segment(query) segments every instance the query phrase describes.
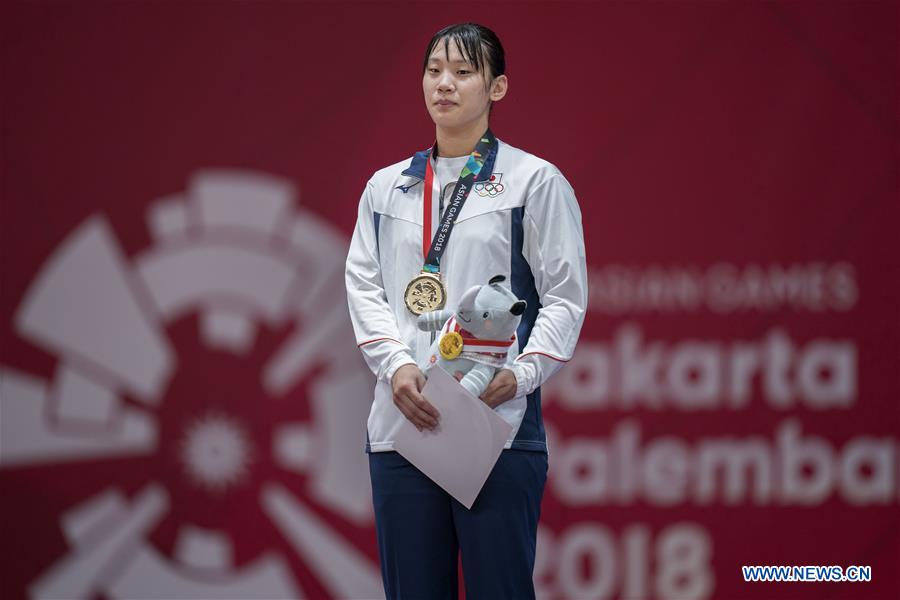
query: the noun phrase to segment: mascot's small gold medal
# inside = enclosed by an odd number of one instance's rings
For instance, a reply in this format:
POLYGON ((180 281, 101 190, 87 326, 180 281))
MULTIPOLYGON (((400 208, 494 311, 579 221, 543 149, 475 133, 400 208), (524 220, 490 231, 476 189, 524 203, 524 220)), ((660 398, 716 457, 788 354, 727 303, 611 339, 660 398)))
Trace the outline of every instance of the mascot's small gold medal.
POLYGON ((457 331, 451 331, 442 335, 439 342, 439 348, 441 356, 445 359, 450 360, 457 358, 463 350, 463 338, 457 331))
POLYGON ((408 310, 414 314, 419 315, 444 308, 446 297, 446 291, 438 275, 427 272, 423 272, 409 282, 404 295, 404 300, 408 310))

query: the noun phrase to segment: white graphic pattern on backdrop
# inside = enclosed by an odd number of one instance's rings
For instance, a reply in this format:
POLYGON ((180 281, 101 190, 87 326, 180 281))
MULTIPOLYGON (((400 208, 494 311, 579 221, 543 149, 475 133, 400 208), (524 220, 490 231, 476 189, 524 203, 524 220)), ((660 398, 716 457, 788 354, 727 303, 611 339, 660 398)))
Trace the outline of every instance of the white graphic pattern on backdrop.
MULTIPOLYGON (((300 325, 266 363, 259 381, 274 402, 319 364, 329 365, 306 386, 311 421, 279 423, 273 432, 273 448, 255 448, 238 417, 213 412, 184 425, 180 447, 183 466, 195 483, 222 493, 244 477, 259 452, 271 452, 280 467, 307 475, 308 494, 357 526, 370 526, 372 517, 367 467, 362 451, 372 380, 355 347, 346 309, 343 276, 347 240, 313 212, 294 206, 295 188, 283 179, 245 171, 209 170, 194 175, 185 193, 164 198, 152 205, 147 216, 155 245, 128 261, 105 219, 96 215, 79 226, 52 254, 32 283, 14 318, 17 333, 59 358, 52 382, 8 368, 0 368, 0 453, 3 467, 39 466, 64 462, 152 455, 160 449, 154 408, 167 401, 164 390, 179 367, 178 352, 165 336, 165 326, 177 318, 197 312, 200 338, 207 347, 240 355, 252 354, 258 322, 278 327, 297 321, 300 325), (142 404, 123 403, 125 393, 142 404)), ((227 533, 184 524, 179 531, 172 561, 144 540, 170 510, 170 496, 160 482, 150 481, 130 499, 113 486, 103 489, 59 517, 71 552, 49 567, 30 587, 32 597, 86 597, 100 592, 111 598, 136 597, 296 598, 305 596, 284 557, 268 552, 239 570, 232 570, 232 547, 227 533)), ((285 487, 274 481, 264 484, 259 499, 261 508, 334 597, 382 597, 379 569, 285 487)))

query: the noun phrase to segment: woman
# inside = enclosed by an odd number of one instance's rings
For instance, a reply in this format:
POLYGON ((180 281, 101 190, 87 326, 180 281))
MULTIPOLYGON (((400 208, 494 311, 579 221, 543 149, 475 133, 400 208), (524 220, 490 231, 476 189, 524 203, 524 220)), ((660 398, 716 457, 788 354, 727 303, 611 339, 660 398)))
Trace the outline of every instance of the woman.
POLYGON ((554 165, 495 138, 488 125, 492 106, 507 93, 504 51, 496 34, 481 25, 466 23, 446 27, 433 37, 426 50, 423 77, 424 102, 436 127, 436 142, 429 148, 373 174, 363 193, 346 265, 348 300, 357 342, 378 383, 367 425, 367 443, 383 581, 388 598, 457 598, 457 554, 461 552, 467 598, 534 598, 532 578, 540 504, 547 475, 548 453, 540 406, 540 386, 571 357, 583 322, 587 291, 584 245, 580 211, 571 186, 554 165), (393 436, 406 418, 419 429, 436 427, 441 415, 420 393, 426 380, 417 365, 428 352, 434 334, 417 330, 417 314, 443 306, 452 308, 466 289, 499 274, 504 274, 514 294, 528 303, 504 369, 499 371, 480 398, 513 426, 513 433, 471 510, 465 508, 393 450, 393 436))

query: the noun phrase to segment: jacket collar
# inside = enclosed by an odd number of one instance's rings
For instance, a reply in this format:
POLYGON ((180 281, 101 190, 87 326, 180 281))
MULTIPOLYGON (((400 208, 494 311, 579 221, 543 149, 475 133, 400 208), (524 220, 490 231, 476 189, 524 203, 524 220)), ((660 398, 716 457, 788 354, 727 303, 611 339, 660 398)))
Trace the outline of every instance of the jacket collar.
MULTIPOLYGON (((415 153, 409 165, 401 174, 421 180, 425 180, 426 165, 434 145, 426 149, 415 153)), ((497 153, 500 143, 499 138, 495 147, 489 151, 482 168, 474 182, 488 181, 493 172, 494 165, 497 153)))

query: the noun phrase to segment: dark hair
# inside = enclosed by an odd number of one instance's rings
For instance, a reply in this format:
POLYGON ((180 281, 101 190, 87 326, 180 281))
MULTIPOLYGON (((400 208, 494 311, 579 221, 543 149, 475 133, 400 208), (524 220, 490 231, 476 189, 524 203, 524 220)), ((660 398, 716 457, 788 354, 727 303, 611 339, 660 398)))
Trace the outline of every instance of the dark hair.
MULTIPOLYGON (((487 81, 488 86, 498 76, 505 74, 505 54, 502 44, 497 36, 491 29, 476 23, 467 22, 448 26, 437 32, 430 41, 426 50, 423 63, 423 73, 427 68, 428 60, 437 44, 443 41, 445 52, 449 58, 449 44, 451 40, 455 43, 464 59, 473 64, 477 72, 486 73, 485 65, 490 70, 490 77, 487 81)), ((491 110, 494 105, 491 101, 491 110)))

